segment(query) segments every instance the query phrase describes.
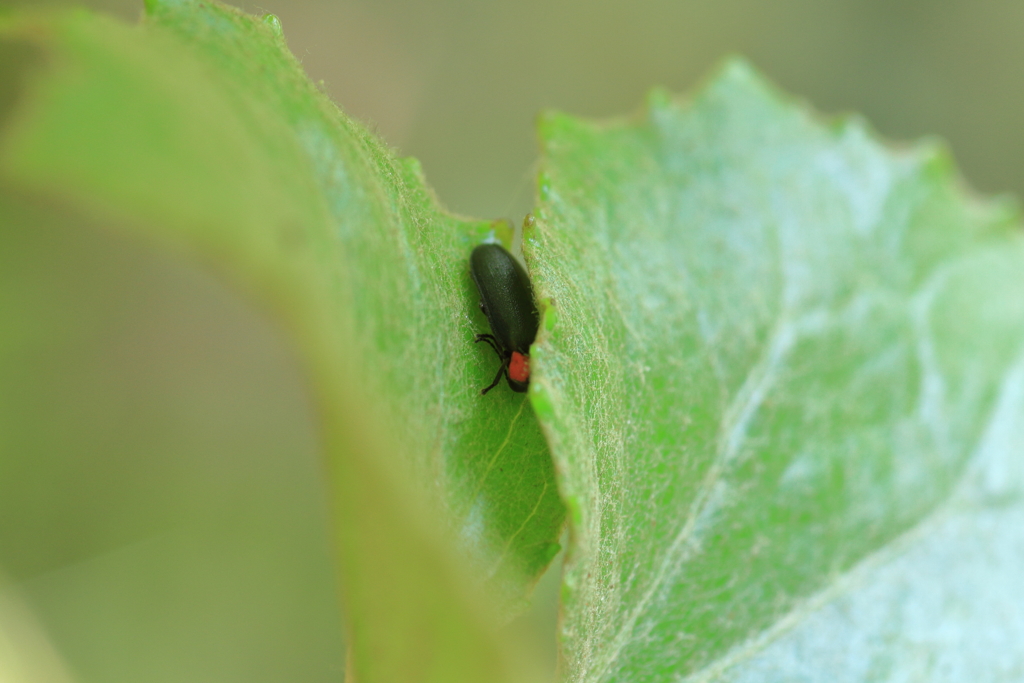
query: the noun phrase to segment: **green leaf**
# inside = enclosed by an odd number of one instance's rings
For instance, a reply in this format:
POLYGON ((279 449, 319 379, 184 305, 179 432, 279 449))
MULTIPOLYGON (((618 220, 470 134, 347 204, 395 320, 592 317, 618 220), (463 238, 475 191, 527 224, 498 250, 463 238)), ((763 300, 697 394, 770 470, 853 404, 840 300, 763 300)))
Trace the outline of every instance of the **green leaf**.
POLYGON ((531 397, 549 439, 569 512, 571 538, 563 589, 563 669, 570 681, 767 680, 1011 680, 1024 667, 1024 609, 1015 580, 1024 568, 1024 478, 1020 461, 1024 411, 1024 242, 1013 210, 965 196, 945 151, 933 144, 888 151, 854 118, 827 125, 773 90, 741 63, 733 62, 686 103, 655 93, 638 119, 594 124, 555 114, 542 121, 543 160, 538 221, 525 239, 538 294, 549 302, 534 358, 531 397))
POLYGON ((10 114, 0 141, 0 177, 4 186, 44 200, 68 205, 204 264, 263 307, 283 326, 300 352, 317 409, 329 464, 337 549, 357 678, 360 682, 412 680, 510 680, 530 656, 512 656, 493 634, 495 619, 479 601, 482 590, 506 617, 520 609, 531 586, 555 554, 564 511, 556 490, 549 453, 527 400, 504 390, 480 397, 498 362, 488 350, 472 343, 474 333, 487 329, 467 269, 471 246, 495 232, 507 238, 507 226, 453 218, 438 207, 413 160, 399 160, 368 132, 343 115, 309 82, 286 47, 276 17, 258 19, 213 2, 150 1, 143 25, 132 28, 84 13, 11 17, 1 25, 4 44, 28 45, 43 56, 10 114))
POLYGON ((0 574, 0 676, 11 683, 30 683, 38 681, 48 683, 73 683, 73 679, 38 623, 34 619, 30 611, 17 596, 6 590, 6 579, 0 574))

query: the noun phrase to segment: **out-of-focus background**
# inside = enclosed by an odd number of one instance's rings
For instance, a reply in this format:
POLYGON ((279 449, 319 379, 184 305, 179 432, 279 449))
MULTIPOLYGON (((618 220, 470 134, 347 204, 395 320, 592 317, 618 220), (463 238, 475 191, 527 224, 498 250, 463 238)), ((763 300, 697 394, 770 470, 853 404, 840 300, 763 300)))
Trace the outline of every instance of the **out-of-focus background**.
MULTIPOLYGON (((337 614, 314 424, 297 364, 275 329, 208 276, 87 222, 62 218, 57 209, 44 228, 7 225, 6 254, 0 253, 0 302, 44 311, 36 328, 0 338, 0 598, 23 600, 79 681, 341 681, 343 665, 342 628, 337 614), (4 277, 28 263, 16 290, 3 291, 4 277)), ((885 138, 904 141, 935 134, 947 140, 969 184, 981 192, 1024 194, 1024 5, 1015 0, 778 0, 756 4, 738 0, 574 1, 238 0, 247 12, 278 14, 293 51, 342 108, 368 124, 402 154, 417 156, 444 205, 464 215, 520 219, 532 204, 536 113, 549 107, 592 118, 635 112, 652 85, 688 91, 727 54, 742 53, 785 90, 805 98, 825 113, 861 112, 885 138)), ((543 579, 535 611, 510 627, 530 633, 553 659, 555 574, 543 579)), ((81 3, 134 22, 141 13, 141 0, 88 0, 81 3)), ((57 5, 47 0, 5 3, 5 7, 57 5)))
MULTIPOLYGON (((273 12, 281 18, 289 44, 314 80, 323 80, 327 91, 346 112, 372 125, 394 148, 422 160, 429 182, 451 210, 479 217, 518 216, 530 208, 532 197, 531 167, 537 155, 533 124, 538 111, 552 107, 589 118, 633 113, 650 87, 660 85, 679 92, 689 90, 727 54, 741 53, 784 89, 807 99, 824 113, 860 112, 887 138, 906 141, 933 134, 948 140, 969 183, 983 192, 1024 192, 1024 17, 1024 4, 1013 0, 775 0, 767 3, 742 0, 520 0, 516 2, 481 2, 477 0, 239 0, 235 4, 252 13, 273 12)), ((83 3, 133 20, 140 14, 141 0, 88 0, 83 3)), ((49 4, 55 0, 26 0, 24 4, 49 4)))

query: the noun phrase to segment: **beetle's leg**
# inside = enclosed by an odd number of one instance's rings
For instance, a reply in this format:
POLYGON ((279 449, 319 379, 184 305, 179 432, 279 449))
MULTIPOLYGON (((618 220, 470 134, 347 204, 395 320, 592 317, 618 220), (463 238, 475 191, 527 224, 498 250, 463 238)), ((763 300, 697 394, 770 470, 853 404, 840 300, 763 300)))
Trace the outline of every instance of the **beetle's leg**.
POLYGON ((484 395, 490 390, 499 384, 502 377, 506 372, 506 365, 503 363, 500 368, 492 383, 487 387, 481 391, 481 394, 484 395))
POLYGON ((497 345, 496 341, 493 335, 487 334, 477 334, 475 339, 475 343, 479 343, 481 341, 485 341, 492 347, 499 357, 503 357, 502 353, 499 349, 497 345))

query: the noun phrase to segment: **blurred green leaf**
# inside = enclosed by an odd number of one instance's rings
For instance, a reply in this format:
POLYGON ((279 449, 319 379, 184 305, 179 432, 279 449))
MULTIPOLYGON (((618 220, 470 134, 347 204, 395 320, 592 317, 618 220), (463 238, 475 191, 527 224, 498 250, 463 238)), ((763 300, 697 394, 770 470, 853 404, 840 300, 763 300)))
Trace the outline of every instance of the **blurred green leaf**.
POLYGON ((535 353, 531 397, 552 449, 569 513, 571 537, 563 589, 563 670, 570 681, 767 680, 1015 680, 1024 666, 1024 609, 1015 580, 1024 568, 1024 477, 1020 460, 1024 406, 1024 246, 1015 211, 965 196, 945 152, 933 144, 887 151, 856 118, 823 125, 802 106, 780 96, 741 63, 733 62, 685 103, 655 92, 639 119, 594 125, 555 113, 542 121, 543 160, 537 225, 525 238, 538 295, 550 302, 535 353))
POLYGON ((167 683, 208 678, 223 682, 274 683, 286 675, 310 682, 336 681, 345 667, 336 568, 329 543, 322 453, 295 357, 282 333, 208 272, 133 240, 118 236, 116 224, 98 224, 59 207, 0 193, 0 428, 0 562, 79 681, 167 683))
POLYGON ((510 680, 529 668, 530 657, 513 657, 492 631, 496 618, 477 596, 489 594, 503 616, 520 610, 530 587, 555 554, 563 515, 546 446, 525 397, 502 390, 480 397, 498 361, 471 340, 486 327, 466 267, 471 246, 504 226, 453 218, 439 209, 412 160, 398 160, 376 138, 344 116, 310 83, 286 48, 276 17, 258 19, 213 2, 148 2, 145 22, 136 29, 84 13, 9 17, 2 26, 4 43, 31 46, 42 62, 9 115, 0 146, 0 172, 5 186, 44 200, 70 205, 202 262, 245 291, 278 319, 301 351, 328 453, 338 556, 359 683, 407 680, 510 680))
POLYGON ((72 683, 74 679, 69 674, 65 665, 47 638, 29 610, 9 588, 4 577, 0 575, 0 680, 11 683, 72 683))

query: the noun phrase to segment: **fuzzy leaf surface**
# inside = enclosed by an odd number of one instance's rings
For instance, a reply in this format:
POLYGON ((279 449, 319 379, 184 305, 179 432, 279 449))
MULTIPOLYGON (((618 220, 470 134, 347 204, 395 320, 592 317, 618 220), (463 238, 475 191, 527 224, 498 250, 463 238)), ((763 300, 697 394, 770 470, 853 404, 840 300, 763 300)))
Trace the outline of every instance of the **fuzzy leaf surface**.
POLYGON ((548 436, 567 503, 571 535, 563 591, 563 673, 573 682, 711 680, 1014 680, 1024 666, 1024 606, 1013 578, 1024 572, 1021 443, 1024 330, 1024 242, 1012 207, 978 201, 963 192, 947 153, 932 143, 897 151, 885 148, 857 118, 825 123, 774 90, 742 63, 732 62, 686 102, 656 92, 637 119, 594 124, 554 113, 542 121, 543 158, 537 226, 525 238, 538 294, 549 303, 535 355, 531 398, 548 436))

